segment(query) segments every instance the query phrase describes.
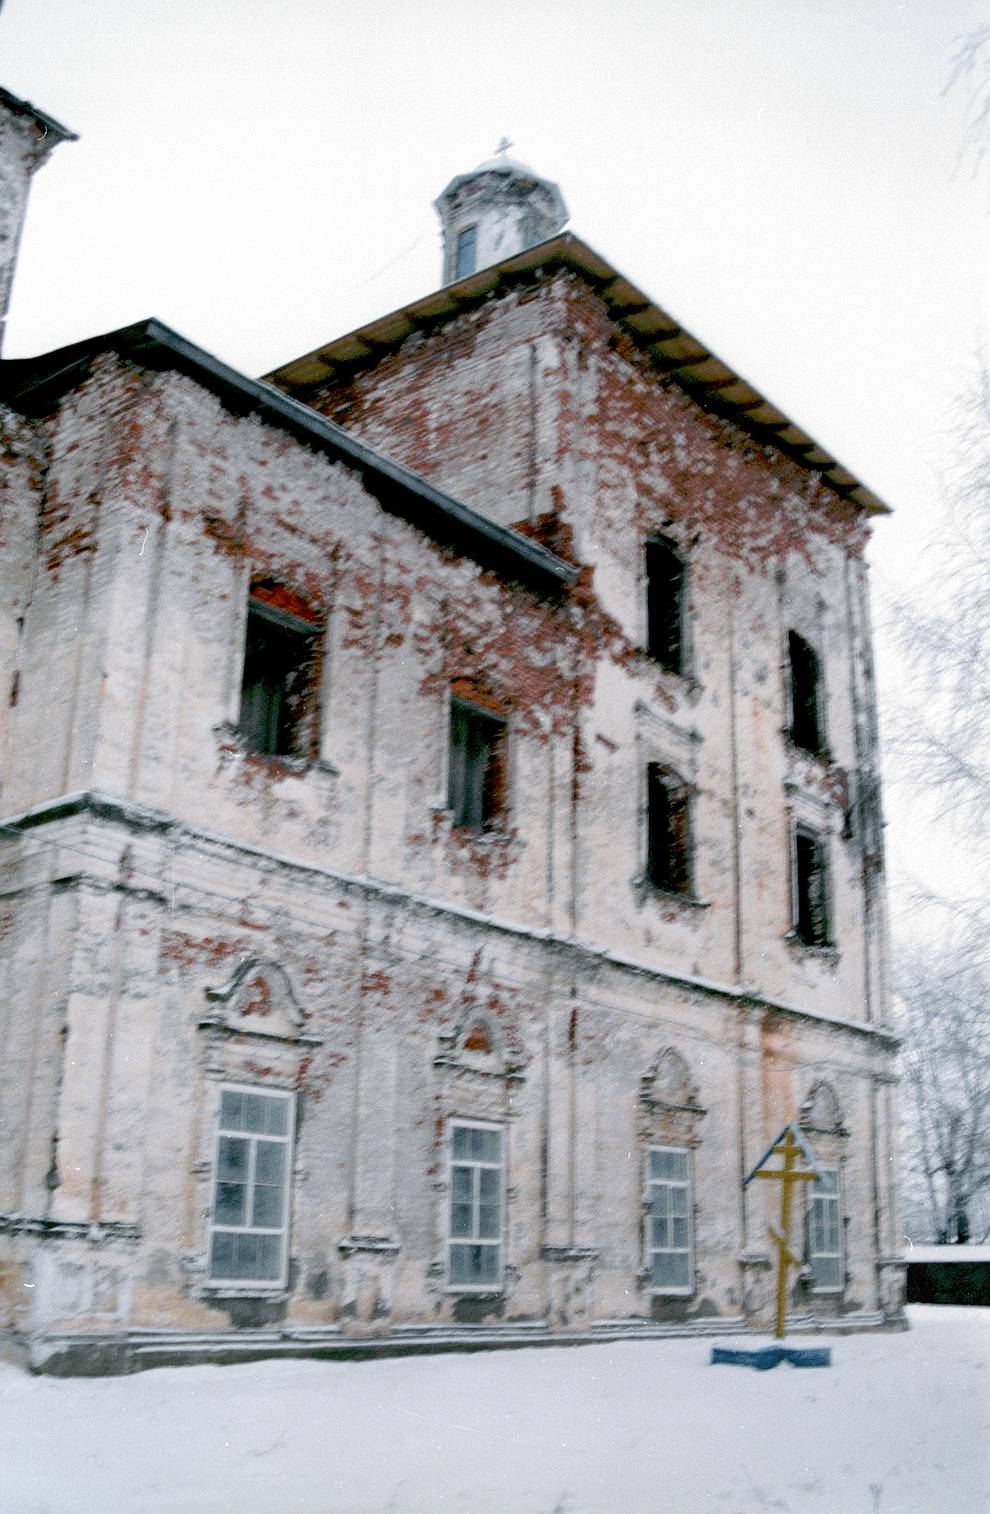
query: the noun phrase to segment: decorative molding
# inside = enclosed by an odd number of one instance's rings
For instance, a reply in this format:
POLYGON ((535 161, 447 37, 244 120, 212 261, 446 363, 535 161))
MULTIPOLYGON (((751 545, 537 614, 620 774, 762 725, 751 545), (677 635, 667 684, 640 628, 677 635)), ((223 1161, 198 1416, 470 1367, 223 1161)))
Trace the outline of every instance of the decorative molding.
POLYGON ((296 1044, 320 1045, 320 1038, 304 1034, 307 1013, 297 1000, 288 973, 279 963, 270 958, 251 956, 241 962, 228 982, 223 987, 206 989, 206 999, 218 1008, 198 1021, 199 1028, 226 1035, 244 1034, 296 1044))
POLYGON ((692 1079, 688 1065, 682 1055, 673 1047, 665 1047, 641 1079, 641 1098, 650 1108, 689 1113, 701 1117, 707 1112, 699 1103, 697 1088, 692 1079))
POLYGON ((601 1253, 599 1248, 595 1247, 572 1245, 542 1245, 541 1250, 541 1258, 546 1261, 557 1264, 568 1264, 593 1263, 598 1261, 601 1253))
POLYGON ((681 778, 691 783, 696 780, 699 753, 703 738, 696 728, 684 728, 641 700, 637 700, 634 705, 637 733, 653 753, 666 764, 677 770, 681 778))
POLYGON ((112 1241, 139 1241, 143 1232, 136 1222, 116 1221, 62 1220, 11 1213, 0 1213, 0 1234, 16 1234, 34 1235, 47 1240, 59 1240, 86 1241, 95 1244, 112 1241))
POLYGON ((875 1041, 893 1053, 904 1039, 890 1025, 827 1014, 735 984, 711 980, 613 951, 581 939, 491 915, 372 878, 347 873, 216 832, 187 821, 94 791, 80 791, 47 801, 28 810, 0 818, 0 828, 9 831, 25 830, 82 813, 129 827, 156 829, 169 834, 176 842, 209 849, 247 865, 284 868, 287 875, 335 885, 387 905, 400 901, 432 918, 439 916, 502 937, 546 945, 575 957, 588 972, 612 969, 713 997, 730 1004, 782 1014, 802 1022, 875 1041))
POLYGON ((401 1249, 401 1242, 391 1237, 370 1235, 351 1234, 339 1239, 338 1249, 342 1255, 346 1257, 358 1254, 374 1254, 386 1257, 397 1255, 401 1249))
POLYGON ((799 1108, 798 1119, 799 1127, 804 1130, 846 1138, 849 1132, 844 1122, 840 1102, 831 1083, 825 1079, 816 1079, 799 1108))
POLYGON ((434 1059, 434 1066, 458 1072, 515 1081, 523 1081, 523 1059, 521 1049, 486 1009, 469 1006, 463 1010, 454 1027, 437 1035, 439 1049, 434 1059), (477 1038, 479 1045, 470 1044, 477 1038))

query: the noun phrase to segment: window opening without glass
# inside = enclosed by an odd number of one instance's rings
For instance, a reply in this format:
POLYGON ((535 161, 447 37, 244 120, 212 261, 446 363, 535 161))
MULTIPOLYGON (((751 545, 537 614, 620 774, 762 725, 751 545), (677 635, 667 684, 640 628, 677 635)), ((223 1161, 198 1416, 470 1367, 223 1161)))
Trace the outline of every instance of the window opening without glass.
POLYGON ((453 1124, 450 1132, 448 1282, 451 1288, 478 1289, 497 1289, 501 1287, 503 1176, 503 1133, 500 1128, 459 1122, 453 1124))
POLYGON ((685 1149, 662 1147, 649 1150, 647 1238, 648 1263, 653 1291, 660 1293, 687 1294, 693 1292, 692 1238, 692 1208, 689 1152, 685 1149))
POLYGON ((277 1285, 285 1283, 288 1192, 292 1113, 291 1096, 225 1087, 221 1093, 217 1138, 210 1243, 209 1277, 215 1281, 277 1285))
POLYGON ((505 788, 505 721, 457 700, 451 699, 448 776, 448 804, 454 826, 475 830, 490 829, 500 821, 504 810, 505 788))
POLYGON ((842 1233, 838 1168, 821 1168, 821 1178, 810 1185, 809 1240, 809 1260, 812 1271, 812 1287, 814 1291, 823 1292, 841 1291, 843 1284, 842 1233))
POLYGON ((794 840, 794 933, 803 944, 811 946, 825 946, 829 944, 828 893, 828 881, 823 838, 811 831, 798 826, 794 840))
POLYGON ((670 893, 690 894, 690 869, 689 797, 687 787, 678 776, 660 764, 650 763, 647 772, 647 852, 646 879, 654 887, 670 893))
POLYGON ((313 692, 313 662, 316 632, 314 627, 253 598, 248 606, 239 724, 239 729, 252 749, 264 755, 305 755, 307 717, 313 692))
POLYGON ((468 276, 474 272, 476 267, 477 245, 477 226, 471 226, 462 230, 457 236, 455 279, 460 279, 468 276))
POLYGON ((684 607, 686 572, 685 562, 673 544, 663 538, 646 543, 647 621, 647 651, 667 671, 682 675, 685 667, 684 607))
POLYGON ((791 717, 790 736, 794 744, 819 756, 824 750, 824 736, 821 707, 820 667, 817 654, 809 642, 792 630, 788 638, 790 678, 791 717))

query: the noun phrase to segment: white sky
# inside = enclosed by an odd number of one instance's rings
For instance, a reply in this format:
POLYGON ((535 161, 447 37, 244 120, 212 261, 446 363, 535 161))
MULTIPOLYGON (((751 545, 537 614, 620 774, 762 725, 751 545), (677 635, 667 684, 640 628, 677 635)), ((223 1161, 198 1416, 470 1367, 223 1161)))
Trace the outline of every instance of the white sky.
MULTIPOLYGON (((576 231, 858 473, 898 513, 879 525, 872 555, 878 580, 922 591, 925 537, 940 519, 954 401, 970 380, 990 314, 990 174, 961 161, 968 93, 945 91, 956 39, 990 19, 990 0, 298 0, 279 6, 254 0, 8 0, 0 16, 0 82, 78 131, 81 141, 60 147, 34 184, 4 355, 33 354, 155 314, 241 370, 258 374, 437 286, 440 236, 431 203, 450 178, 490 154, 504 132, 518 156, 561 184, 576 231)), ((894 859, 920 870, 896 789, 889 795, 894 859)), ((899 668, 886 651, 888 693, 899 668)))

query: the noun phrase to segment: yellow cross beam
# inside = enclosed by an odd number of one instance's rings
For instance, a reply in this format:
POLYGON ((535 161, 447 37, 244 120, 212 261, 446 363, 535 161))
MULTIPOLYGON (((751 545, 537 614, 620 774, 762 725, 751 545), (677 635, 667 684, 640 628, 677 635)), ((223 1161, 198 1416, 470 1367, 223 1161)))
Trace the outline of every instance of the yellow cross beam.
POLYGON ((790 1265, 798 1266, 802 1260, 790 1248, 790 1232, 792 1193, 794 1183, 815 1181, 820 1175, 813 1155, 793 1126, 788 1124, 745 1181, 744 1187, 754 1178, 779 1182, 782 1187, 780 1229, 771 1224, 769 1228, 770 1236, 776 1245, 778 1257, 775 1338, 783 1339, 785 1332, 788 1269, 790 1265), (782 1158, 783 1165, 779 1168, 770 1168, 763 1165, 776 1154, 782 1158), (808 1165, 801 1168, 795 1165, 802 1161, 808 1165))

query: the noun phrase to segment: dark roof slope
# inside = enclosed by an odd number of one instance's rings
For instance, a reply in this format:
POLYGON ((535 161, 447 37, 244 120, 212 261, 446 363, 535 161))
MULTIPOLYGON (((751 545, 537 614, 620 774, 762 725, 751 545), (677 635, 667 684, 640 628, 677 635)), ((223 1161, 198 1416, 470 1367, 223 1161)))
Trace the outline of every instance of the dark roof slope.
POLYGON ((565 269, 575 272, 602 298, 614 322, 647 355, 657 372, 670 376, 708 410, 728 418, 763 444, 772 444, 806 468, 822 476, 833 489, 868 514, 887 514, 890 508, 827 451, 710 350, 573 233, 566 232, 437 291, 278 368, 267 377, 280 388, 303 397, 373 363, 415 331, 438 325, 464 310, 472 309, 504 288, 524 282, 534 283, 544 272, 565 269))
POLYGON ((78 140, 77 134, 31 103, 16 96, 4 88, 0 86, 0 103, 18 113, 29 117, 45 136, 52 136, 61 141, 73 141, 78 140))
POLYGON ((112 351, 144 367, 188 374, 237 413, 252 413, 356 471, 371 494, 390 512, 402 517, 438 541, 452 547, 507 578, 522 581, 543 592, 554 592, 576 581, 578 570, 535 542, 475 510, 379 452, 303 404, 261 380, 248 378, 153 318, 37 357, 0 362, 0 399, 25 416, 47 415, 57 398, 79 382, 96 356, 112 351))

